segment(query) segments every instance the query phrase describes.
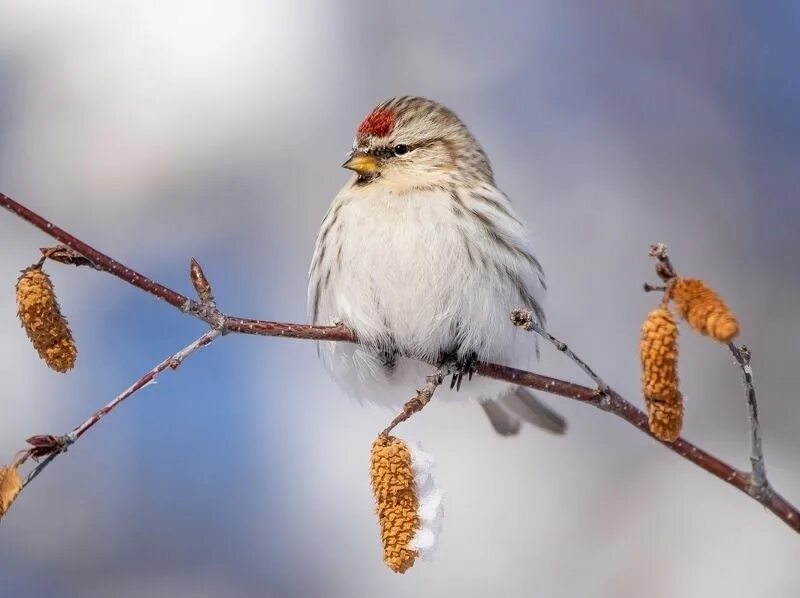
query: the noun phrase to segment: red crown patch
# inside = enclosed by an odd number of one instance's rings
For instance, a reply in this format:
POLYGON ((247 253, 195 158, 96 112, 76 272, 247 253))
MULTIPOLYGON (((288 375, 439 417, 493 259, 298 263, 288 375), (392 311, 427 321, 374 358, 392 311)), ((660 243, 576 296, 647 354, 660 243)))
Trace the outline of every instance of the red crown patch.
POLYGON ((391 132, 395 124, 395 118, 393 113, 387 109, 376 109, 362 121, 358 128, 358 135, 369 135, 379 137, 385 136, 391 132))

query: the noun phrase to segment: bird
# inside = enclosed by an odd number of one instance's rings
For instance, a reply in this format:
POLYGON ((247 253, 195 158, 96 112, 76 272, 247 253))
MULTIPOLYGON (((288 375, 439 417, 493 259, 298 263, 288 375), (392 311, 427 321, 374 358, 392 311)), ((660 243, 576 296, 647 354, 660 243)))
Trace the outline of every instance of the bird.
POLYGON ((565 433, 567 421, 528 389, 506 382, 471 375, 471 365, 480 360, 529 370, 538 360, 538 346, 528 333, 512 325, 509 314, 518 307, 527 309, 544 325, 545 274, 530 242, 527 228, 506 195, 496 185, 493 170, 486 153, 459 116, 441 104, 419 96, 394 97, 377 105, 358 125, 352 147, 343 166, 353 172, 332 202, 321 223, 309 271, 308 308, 314 325, 344 325, 356 333, 359 343, 319 342, 317 351, 330 374, 344 392, 360 402, 400 409, 431 372, 431 364, 448 364, 456 368, 457 387, 443 385, 436 391, 436 401, 467 400, 479 403, 495 431, 504 437, 518 434, 523 421, 557 434, 565 433), (461 387, 466 372, 470 379, 461 387))

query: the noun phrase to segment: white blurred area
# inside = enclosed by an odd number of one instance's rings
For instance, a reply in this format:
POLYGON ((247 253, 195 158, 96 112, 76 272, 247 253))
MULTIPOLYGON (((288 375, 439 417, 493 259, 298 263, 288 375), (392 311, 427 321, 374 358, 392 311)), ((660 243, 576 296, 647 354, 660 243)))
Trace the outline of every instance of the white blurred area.
MULTIPOLYGON (((646 246, 667 241, 680 272, 705 279, 723 294, 742 321, 743 341, 752 347, 770 480, 788 499, 800 502, 798 411, 800 208, 797 8, 790 2, 752 8, 719 0, 698 5, 688 0, 649 6, 622 0, 592 4, 559 0, 477 3, 186 2, 84 1, 77 3, 0 1, 0 189, 106 252, 186 293, 188 257, 197 256, 212 279, 222 310, 285 321, 305 321, 306 271, 319 221, 346 176, 340 167, 359 119, 378 101, 397 94, 421 94, 440 100, 461 115, 488 151, 500 184, 529 223, 549 279, 549 325, 617 389, 639 403, 637 350, 640 321, 657 299, 641 292, 641 282, 654 279, 646 246)), ((382 563, 367 474, 369 443, 393 414, 355 405, 328 380, 310 342, 228 337, 193 358, 94 429, 27 489, 0 526, 0 574, 8 596, 420 596, 789 597, 798 595, 798 536, 756 504, 607 414, 559 398, 550 400, 571 420, 568 436, 559 439, 528 429, 512 440, 495 437, 477 406, 433 404, 397 432, 437 457, 437 479, 446 490, 444 530, 435 560, 395 576, 382 563)), ((0 213, 0 297, 0 461, 8 461, 31 434, 65 432, 153 365, 203 331, 196 323, 99 273, 49 266, 80 345, 78 368, 66 377, 48 372, 29 348, 15 318, 13 280, 50 240, 8 214, 0 213)), ((745 467, 748 453, 745 400, 736 369, 723 349, 686 333, 682 339, 682 384, 688 399, 685 436, 724 459, 745 467)), ((545 348, 541 371, 582 381, 572 365, 545 348)))

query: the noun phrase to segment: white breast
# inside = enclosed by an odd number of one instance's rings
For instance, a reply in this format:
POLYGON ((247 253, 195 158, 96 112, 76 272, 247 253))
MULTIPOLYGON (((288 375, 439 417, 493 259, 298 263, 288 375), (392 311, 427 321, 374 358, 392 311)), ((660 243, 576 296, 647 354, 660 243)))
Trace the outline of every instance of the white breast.
MULTIPOLYGON (((502 202, 500 211, 471 197, 454 197, 444 189, 399 196, 385 194, 378 196, 343 192, 334 203, 321 230, 310 279, 310 299, 318 323, 342 322, 353 329, 364 344, 379 348, 395 348, 400 352, 393 369, 384 367, 387 356, 368 348, 325 342, 320 350, 331 372, 355 395, 370 400, 388 384, 405 386, 399 398, 405 401, 431 368, 400 358, 403 354, 434 362, 442 352, 458 351, 459 358, 475 353, 479 359, 528 368, 535 353, 533 338, 515 329, 508 318, 512 309, 524 307, 522 293, 541 301, 541 283, 535 267, 508 248, 529 252, 524 229, 501 194, 494 199, 502 202), (495 229, 488 231, 485 223, 487 216, 495 229)), ((477 384, 474 380, 459 396, 489 393, 495 395, 506 387, 495 383, 477 384)))

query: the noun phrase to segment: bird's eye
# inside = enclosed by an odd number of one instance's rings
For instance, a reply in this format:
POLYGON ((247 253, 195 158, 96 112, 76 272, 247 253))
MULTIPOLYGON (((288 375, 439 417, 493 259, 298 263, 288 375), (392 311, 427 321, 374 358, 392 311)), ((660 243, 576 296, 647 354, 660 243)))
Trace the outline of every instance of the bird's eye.
POLYGON ((394 154, 399 156, 400 155, 406 154, 411 149, 406 145, 402 144, 398 144, 393 148, 394 154))

